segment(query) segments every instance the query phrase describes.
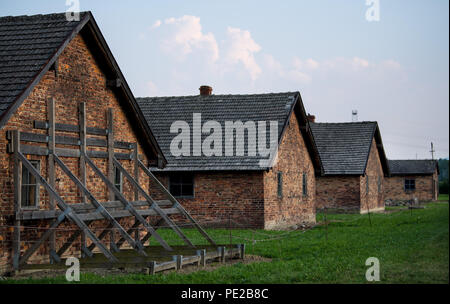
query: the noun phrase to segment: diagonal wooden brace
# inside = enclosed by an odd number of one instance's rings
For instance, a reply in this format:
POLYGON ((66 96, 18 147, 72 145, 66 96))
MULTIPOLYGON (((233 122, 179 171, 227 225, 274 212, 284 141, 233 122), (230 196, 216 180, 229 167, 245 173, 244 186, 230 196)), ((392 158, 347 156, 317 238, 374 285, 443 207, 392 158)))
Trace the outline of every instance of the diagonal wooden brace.
POLYGON ((148 256, 144 250, 143 246, 140 242, 136 242, 115 219, 95 198, 92 194, 74 174, 70 170, 58 156, 54 153, 54 159, 61 168, 77 186, 81 190, 97 209, 99 213, 103 215, 108 221, 113 224, 113 227, 117 228, 119 232, 131 246, 137 250, 141 254, 144 256, 148 256))
POLYGON ((146 200, 151 208, 155 210, 175 232, 179 236, 181 237, 188 246, 192 248, 197 248, 193 244, 187 237, 178 227, 161 209, 158 205, 146 192, 136 181, 123 167, 117 160, 116 158, 113 158, 114 165, 119 169, 132 184, 143 196, 146 200))
MULTIPOLYGON (((19 159, 28 170, 36 179, 41 184, 42 184, 49 194, 51 196, 54 198, 58 206, 64 213, 67 218, 74 223, 98 246, 100 250, 110 261, 114 262, 118 262, 117 258, 114 257, 107 247, 103 245, 97 237, 89 228, 78 216, 64 201, 60 196, 48 183, 21 152, 17 152, 17 156, 19 159)), ((49 237, 52 232, 50 228, 48 237, 49 237)), ((26 260, 27 259, 22 259, 22 265, 26 260)))
POLYGON ((92 161, 86 154, 85 156, 85 161, 93 170, 103 181, 108 187, 116 195, 120 202, 124 205, 125 209, 129 211, 144 227, 148 232, 152 234, 165 249, 169 251, 174 251, 155 230, 147 222, 137 211, 133 206, 114 185, 100 170, 92 161))
POLYGON ((172 195, 164 186, 142 162, 142 161, 138 160, 139 166, 150 178, 166 195, 173 204, 172 208, 177 208, 197 229, 207 240, 211 245, 216 246, 218 245, 215 242, 197 222, 182 206, 172 195))

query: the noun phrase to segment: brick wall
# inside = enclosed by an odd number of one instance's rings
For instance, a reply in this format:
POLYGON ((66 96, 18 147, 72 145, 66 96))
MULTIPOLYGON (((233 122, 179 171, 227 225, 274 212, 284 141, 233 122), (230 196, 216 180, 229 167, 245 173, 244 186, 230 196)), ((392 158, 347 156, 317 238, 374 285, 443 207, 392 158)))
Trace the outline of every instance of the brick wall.
POLYGON ((361 204, 360 208, 361 212, 367 212, 367 210, 374 211, 379 211, 384 210, 383 188, 384 180, 384 176, 382 167, 378 151, 376 144, 375 139, 373 139, 367 164, 366 169, 365 176, 360 176, 360 186, 361 204), (367 188, 367 180, 369 184, 367 188))
MULTIPOLYGON (((263 200, 264 192, 262 176, 262 172, 258 171, 246 172, 227 172, 222 171, 218 172, 194 172, 194 198, 182 198, 178 199, 185 209, 203 226, 215 226, 228 227, 230 218, 242 227, 263 228, 264 224, 263 200)), ((167 188, 169 179, 167 173, 159 173, 155 174, 167 188)), ((151 196, 158 199, 164 199, 164 197, 155 187, 151 187, 151 196)))
POLYGON ((360 176, 326 176, 316 178, 316 208, 321 209, 325 207, 335 209, 354 209, 356 210, 360 208, 360 176))
POLYGON ((436 171, 433 175, 428 175, 422 176, 418 175, 402 176, 394 176, 386 178, 385 185, 385 192, 384 196, 386 200, 400 201, 404 201, 409 200, 416 198, 420 201, 430 201, 437 200, 438 192, 438 176, 436 171), (416 190, 412 191, 405 191, 404 186, 404 181, 406 178, 411 179, 415 179, 416 190), (433 191, 433 179, 435 188, 433 191))
MULTIPOLYGON (((87 126, 92 127, 107 128, 106 113, 108 108, 114 108, 114 120, 115 140, 131 142, 136 142, 137 138, 132 130, 130 122, 125 115, 114 93, 106 87, 106 78, 88 48, 82 36, 78 35, 70 43, 59 57, 59 68, 57 78, 54 71, 47 72, 40 82, 33 90, 9 121, 0 131, 0 226, 11 225, 14 207, 13 198, 14 189, 13 178, 13 159, 11 155, 6 153, 7 142, 6 137, 7 130, 18 130, 45 134, 45 130, 33 130, 33 120, 47 120, 47 98, 54 97, 56 101, 56 123, 78 124, 78 103, 82 101, 86 103, 87 126)), ((80 203, 80 194, 73 183, 56 166, 56 178, 60 180, 56 184, 56 189, 67 203, 80 203)), ((99 201, 106 201, 108 194, 106 186, 89 167, 86 173, 87 179, 87 187, 99 201)), ((10 229, 6 229, 0 239, 0 265, 11 265, 11 245, 12 235, 10 229)), ((43 230, 27 229, 23 234, 22 251, 32 244, 25 241, 34 241, 43 230)), ((61 158, 75 175, 79 175, 79 160, 74 158, 61 158)), ((47 177, 47 162, 46 157, 29 156, 29 159, 37 159, 41 161, 41 175, 47 177)), ((48 196, 42 186, 40 192, 40 205, 42 209, 48 208, 48 196)), ((129 182, 124 181, 124 192, 126 199, 133 199, 134 195, 129 182)), ((105 173, 107 172, 107 159, 94 159, 94 163, 105 173)), ((32 260, 47 259, 38 255, 48 253, 46 245, 41 247, 39 254, 33 256, 32 260)), ((141 171, 140 182, 144 188, 148 188, 148 178, 141 171)), ((46 222, 24 222, 24 225, 46 227, 46 222)), ((68 237, 68 233, 58 233, 58 240, 59 244, 68 237)), ((132 166, 131 161, 121 161, 125 168, 131 170, 132 166)), ((107 222, 97 222, 92 226, 104 227, 107 222)), ((120 220, 125 226, 129 225, 129 219, 120 220)), ((57 135, 77 136, 74 134, 66 134, 57 131, 57 135)), ((77 246, 72 249, 72 253, 79 250, 79 240, 77 246)), ((143 154, 142 148, 139 144, 139 153, 143 154)), ((67 146, 59 146, 66 148, 76 148, 67 146)), ((98 150, 107 151, 101 148, 94 148, 98 150)), ((144 164, 149 161, 145 157, 144 164)), ((122 149, 115 152, 123 152, 122 149)), ((68 228, 76 228, 68 225, 68 228)))
POLYGON ((264 174, 264 213, 265 229, 282 229, 296 224, 305 223, 315 223, 315 207, 316 189, 314 167, 301 133, 296 115, 293 114, 291 117, 278 151, 277 161, 274 167, 268 172, 264 174), (277 184, 278 186, 277 175, 278 171, 282 173, 282 198, 278 197, 277 184), (307 196, 303 195, 302 181, 303 173, 306 173, 307 179, 307 196))

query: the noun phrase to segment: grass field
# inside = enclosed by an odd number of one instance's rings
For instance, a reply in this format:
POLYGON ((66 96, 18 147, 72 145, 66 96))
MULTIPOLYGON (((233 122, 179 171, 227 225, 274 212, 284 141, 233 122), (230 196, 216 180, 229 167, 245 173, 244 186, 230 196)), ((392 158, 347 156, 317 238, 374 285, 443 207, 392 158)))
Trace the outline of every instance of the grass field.
MULTIPOLYGON (((233 242, 246 242, 247 253, 272 258, 272 262, 261 262, 249 264, 238 263, 231 266, 224 266, 212 271, 199 271, 187 274, 173 273, 150 276, 142 274, 114 275, 103 277, 88 273, 82 273, 80 283, 366 283, 365 274, 367 267, 364 263, 368 257, 376 257, 380 260, 381 283, 449 283, 449 215, 448 202, 440 202, 427 204, 425 209, 405 210, 391 209, 392 213, 370 214, 371 226, 369 220, 369 215, 349 214, 327 215, 331 222, 328 226, 328 235, 323 224, 305 232, 298 231, 290 232, 232 230, 233 242), (253 239, 261 240, 253 245, 244 239, 253 239), (278 240, 266 240, 278 236, 278 240)), ((13 280, 2 281, 8 283, 65 283, 63 276, 54 278, 13 280)), ((212 229, 208 232, 219 242, 225 243, 229 238, 229 230, 212 229)), ((199 237, 191 230, 186 230, 187 234, 194 238, 199 237)), ((174 237, 166 230, 164 234, 168 238, 174 237)), ((319 213, 316 220, 323 221, 323 216, 319 213)))

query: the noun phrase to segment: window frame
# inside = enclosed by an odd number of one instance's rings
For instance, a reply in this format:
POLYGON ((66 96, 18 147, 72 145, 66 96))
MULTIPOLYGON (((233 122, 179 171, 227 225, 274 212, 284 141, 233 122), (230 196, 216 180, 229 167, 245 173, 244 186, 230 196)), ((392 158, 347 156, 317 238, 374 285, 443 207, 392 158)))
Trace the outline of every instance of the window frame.
POLYGON ((416 190, 416 179, 414 178, 405 178, 404 181, 404 191, 407 192, 412 192, 416 190), (407 182, 409 182, 409 187, 407 187, 407 182), (413 185, 413 188, 411 188, 411 185, 413 185))
POLYGON ((279 171, 278 173, 277 171, 277 197, 279 198, 283 198, 283 172, 279 171))
MULTIPOLYGON (((28 176, 34 178, 34 177, 31 173, 26 167, 22 165, 21 186, 20 206, 22 210, 38 210, 39 208, 40 192, 40 185, 39 181, 35 177, 35 184, 25 183, 23 177, 25 172, 28 172, 28 176), (24 197, 23 195, 24 187, 29 187, 27 188, 35 187, 35 204, 33 205, 25 205, 24 202, 24 197)), ((41 161, 39 160, 29 160, 29 161, 38 172, 40 173, 41 169, 41 161)))
MULTIPOLYGON (((119 190, 122 195, 123 193, 123 175, 120 169, 116 166, 114 166, 114 186, 119 190), (119 173, 120 180, 119 183, 119 187, 117 187, 116 181, 117 177, 117 173, 119 173)), ((118 196, 116 194, 115 196, 115 200, 119 200, 118 196)))
POLYGON ((305 172, 303 172, 302 177, 302 194, 305 198, 306 197, 308 196, 308 188, 307 177, 307 173, 305 172))
POLYGON ((191 199, 195 198, 195 175, 194 173, 186 172, 179 172, 177 173, 173 173, 169 174, 168 179, 168 189, 172 196, 176 198, 187 199, 191 199), (192 183, 183 183, 183 181, 180 183, 174 183, 172 179, 173 179, 173 177, 180 174, 186 176, 190 176, 192 181, 192 183), (192 195, 183 195, 183 185, 191 185, 192 189, 192 195), (172 193, 172 189, 171 189, 173 185, 180 185, 181 187, 180 191, 180 195, 175 195, 172 193))

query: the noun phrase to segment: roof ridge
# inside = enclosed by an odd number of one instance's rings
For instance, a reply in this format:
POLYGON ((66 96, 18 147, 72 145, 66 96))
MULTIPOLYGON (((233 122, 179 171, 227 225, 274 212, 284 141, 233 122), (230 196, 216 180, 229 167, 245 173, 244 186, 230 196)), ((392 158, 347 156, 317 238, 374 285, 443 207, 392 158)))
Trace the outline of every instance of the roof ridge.
MULTIPOLYGON (((13 15, 5 16, 0 16, 0 21, 7 21, 11 20, 12 21, 23 20, 40 18, 49 19, 56 19, 61 17, 67 13, 68 12, 62 12, 60 13, 38 14, 28 15, 23 15, 11 16, 13 15)), ((90 13, 90 11, 81 11, 79 15, 83 15, 87 13, 90 13)))
POLYGON ((136 97, 136 99, 153 99, 172 98, 179 98, 196 97, 207 98, 211 96, 212 97, 233 96, 246 96, 250 97, 255 96, 260 96, 279 95, 298 94, 301 92, 297 91, 289 91, 287 92, 280 92, 262 93, 242 94, 214 94, 207 96, 196 95, 192 95, 164 96, 160 96, 148 97, 150 96, 144 97, 136 97))

